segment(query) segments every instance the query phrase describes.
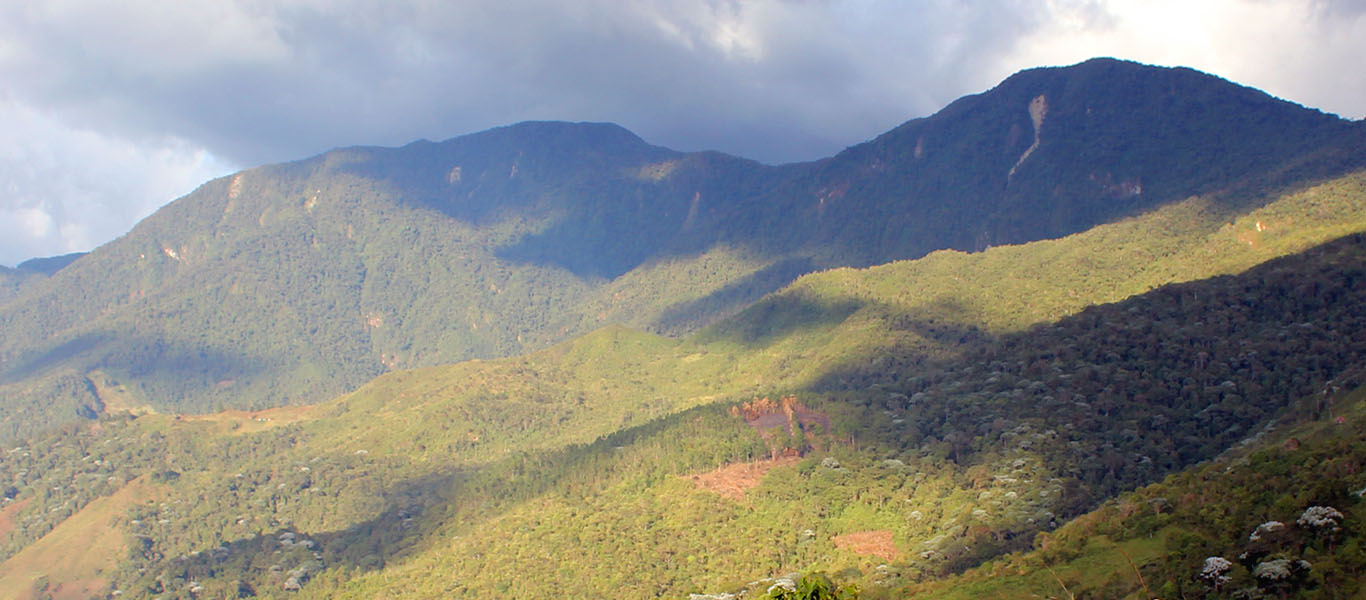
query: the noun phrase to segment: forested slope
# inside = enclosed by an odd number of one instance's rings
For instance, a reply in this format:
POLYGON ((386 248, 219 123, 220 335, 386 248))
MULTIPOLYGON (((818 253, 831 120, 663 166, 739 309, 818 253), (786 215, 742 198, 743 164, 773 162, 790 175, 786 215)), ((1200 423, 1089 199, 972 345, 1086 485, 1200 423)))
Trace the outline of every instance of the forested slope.
MULTIPOLYGON (((391 373, 351 394, 317 406, 192 417, 118 415, 21 444, 4 456, 6 556, 24 566, 24 553, 62 522, 113 523, 125 536, 123 558, 82 574, 75 566, 26 564, 32 584, 0 576, 0 584, 38 594, 100 578, 127 597, 398 596, 634 597, 732 591, 787 572, 821 569, 862 584, 868 597, 892 597, 1007 553, 1032 549, 1038 535, 1121 494, 1220 455, 1276 420, 1328 417, 1322 390, 1348 386, 1363 360, 1366 239, 1366 198, 1359 173, 1256 202, 1264 207, 1229 222, 1197 200, 1065 238, 972 254, 942 253, 907 263, 815 274, 720 326, 679 341, 615 326, 521 357, 391 373), (1068 291, 1045 295, 1035 282, 1066 282, 1068 291), (91 502, 137 495, 153 502, 91 502), (737 465, 758 477, 734 477, 737 465)), ((1243 523, 1230 520, 1199 533, 1219 540, 1245 535, 1243 523)), ((1287 491, 1287 520, 1321 500, 1287 491)), ((1156 573, 1152 555, 1133 550, 1141 568, 1156 573)), ((1344 559, 1325 576, 1339 577, 1357 564, 1344 559)), ((1050 565, 1089 556, 1084 546, 1076 556, 1047 557, 1050 565)), ((1125 591, 1123 568, 1103 562, 1125 591)), ((1073 570, 1063 564, 1061 577, 1079 589, 1073 570)), ((1339 499, 1334 506, 1349 516, 1356 509, 1339 499)))
POLYGON ((1224 598, 1267 597, 1350 598, 1360 596, 1366 560, 1362 548, 1366 538, 1366 503, 1362 502, 1366 417, 1360 369, 1327 387, 1311 402, 1319 411, 1319 419, 1297 414, 1276 424, 1212 462, 1120 496, 1050 534, 1037 536, 1031 551, 1004 557, 959 576, 910 588, 916 597, 943 598, 1072 594, 1099 597, 1224 598))

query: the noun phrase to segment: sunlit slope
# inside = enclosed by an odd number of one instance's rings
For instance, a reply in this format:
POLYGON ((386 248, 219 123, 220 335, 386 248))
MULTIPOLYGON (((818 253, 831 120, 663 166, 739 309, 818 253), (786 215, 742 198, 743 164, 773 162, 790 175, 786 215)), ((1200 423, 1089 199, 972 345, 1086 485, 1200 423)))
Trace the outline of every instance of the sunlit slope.
POLYGON ((57 527, 0 564, 0 593, 15 600, 44 598, 75 599, 101 596, 108 588, 111 576, 119 566, 119 561, 130 552, 122 526, 125 514, 131 507, 157 499, 157 488, 140 478, 128 483, 112 495, 96 499, 66 519, 57 527))
MULTIPOLYGON (((1321 388, 1339 386, 1366 354, 1361 311, 1363 240, 1358 237, 1247 271, 1241 275, 1172 286, 984 344, 962 360, 946 360, 917 372, 920 379, 834 393, 796 392, 801 402, 830 421, 808 420, 790 437, 784 428, 793 422, 779 417, 777 429, 764 430, 729 411, 742 398, 670 416, 584 446, 539 456, 514 454, 477 472, 457 470, 424 499, 417 532, 395 541, 382 566, 339 553, 337 562, 368 565, 359 579, 307 588, 314 597, 365 597, 384 592, 412 597, 512 594, 521 597, 591 597, 606 588, 623 597, 733 591, 755 580, 813 567, 839 573, 889 595, 907 583, 931 581, 1032 543, 1036 535, 1110 497, 1222 453, 1288 410, 1302 418, 1332 417, 1316 396, 1321 388), (797 465, 779 465, 738 500, 704 488, 695 478, 727 464, 768 460, 775 446, 806 454, 797 465), (886 539, 887 552, 864 554, 841 539, 886 539), (526 578, 524 572, 553 568, 555 577, 526 578)), ((1157 556, 1151 549, 1134 548, 1134 559, 1146 564, 1157 556)), ((356 547, 354 532, 344 532, 340 548, 356 547)))
POLYGON ((979 253, 937 252, 919 260, 898 262, 864 269, 837 269, 806 276, 731 319, 706 329, 693 338, 715 349, 730 349, 747 364, 739 368, 788 385, 833 387, 865 385, 893 372, 911 371, 923 361, 956 355, 976 341, 1064 318, 1094 304, 1115 302, 1166 284, 1238 273, 1272 258, 1298 252, 1349 233, 1366 231, 1366 171, 1285 193, 1257 209, 1236 215, 1213 207, 1213 200, 1199 197, 1061 239, 992 248, 979 253), (840 377, 829 376, 839 364, 840 377))

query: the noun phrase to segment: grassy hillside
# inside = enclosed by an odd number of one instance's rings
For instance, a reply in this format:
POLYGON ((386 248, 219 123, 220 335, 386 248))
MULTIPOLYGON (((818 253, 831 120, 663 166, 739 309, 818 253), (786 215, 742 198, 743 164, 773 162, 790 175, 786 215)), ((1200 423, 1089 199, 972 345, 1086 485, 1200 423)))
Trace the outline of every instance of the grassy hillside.
MULTIPOLYGON (((649 145, 617 125, 527 122, 436 143, 418 142, 399 148, 346 148, 294 163, 261 167, 213 181, 161 210, 126 235, 40 281, 24 284, 22 296, 0 305, 0 392, 6 420, 0 438, 97 414, 112 402, 100 390, 122 388, 121 401, 184 413, 315 403, 352 389, 387 371, 530 352, 613 323, 672 336, 685 335, 736 313, 806 272, 914 258, 945 247, 966 250, 1060 236, 1200 197, 1194 228, 1243 213, 1298 187, 1334 178, 1362 167, 1366 128, 1192 71, 1099 59, 1071 67, 1025 71, 986 91, 820 162, 773 167, 715 153, 681 153, 649 145)), ((855 304, 809 307, 830 323, 865 316, 855 304)), ((765 369, 753 386, 790 380, 795 363, 765 369)), ((778 354, 798 362, 803 354, 789 349, 778 354)), ((834 355, 850 354, 837 342, 834 355)))

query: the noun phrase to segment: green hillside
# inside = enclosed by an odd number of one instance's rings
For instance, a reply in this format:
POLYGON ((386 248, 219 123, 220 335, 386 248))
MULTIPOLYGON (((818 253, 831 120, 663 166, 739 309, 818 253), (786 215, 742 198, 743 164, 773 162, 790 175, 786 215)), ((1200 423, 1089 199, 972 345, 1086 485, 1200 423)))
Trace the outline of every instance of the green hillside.
POLYGON ((3 305, 19 295, 21 287, 30 277, 29 275, 14 269, 0 265, 0 305, 3 305))
MULTIPOLYGON (((347 148, 293 163, 261 167, 213 181, 157 212, 129 233, 0 303, 1 438, 98 414, 111 405, 147 405, 163 412, 198 413, 230 408, 253 409, 320 402, 395 370, 522 354, 613 324, 679 337, 729 317, 807 272, 915 258, 943 248, 969 250, 1062 236, 1183 202, 1206 222, 1238 216, 1287 191, 1341 176, 1362 167, 1366 128, 1193 71, 1101 59, 1070 67, 1031 70, 823 161, 774 167, 716 153, 681 153, 650 145, 617 125, 527 122, 440 142, 417 142, 401 148, 347 148)), ((810 368, 800 352, 784 351, 790 363, 745 385, 761 387, 789 380, 788 371, 810 368)), ((863 320, 869 306, 847 304, 811 308, 836 324, 841 310, 863 320)), ((840 343, 830 353, 850 354, 840 343)))
MULTIPOLYGON (((1058 597, 1045 564, 1073 591, 1136 589, 1104 539, 1120 542, 1156 591, 1170 581, 1189 598, 1198 594, 1183 574, 1195 553, 1229 554, 1253 526, 1273 517, 1289 522, 1322 499, 1286 478, 1263 513, 1245 517, 1232 502, 1225 517, 1201 526, 1181 553, 1162 549, 1141 537, 1173 522, 1138 523, 1143 511, 1105 513, 1140 501, 1122 494, 1180 472, 1171 487, 1211 470, 1184 471, 1218 457, 1276 421, 1358 418, 1323 400, 1322 389, 1353 388, 1353 371, 1366 363, 1362 294, 1366 293, 1366 175, 1359 172, 1269 196, 1234 199, 1260 209, 1232 217, 1203 196, 1062 239, 812 274, 737 315, 685 339, 671 339, 614 325, 524 356, 394 372, 317 407, 222 413, 197 417, 111 415, 19 444, 0 461, 0 482, 12 481, 0 511, 0 589, 39 596, 100 582, 128 597, 669 597, 765 589, 777 576, 820 569, 864 588, 864 597, 903 597, 905 591, 1030 590, 1058 597), (101 565, 47 564, 33 548, 81 535, 80 524, 112 523, 125 537, 117 559, 101 565), (1088 522, 1107 536, 1082 544, 1088 522)), ((1317 582, 1357 572, 1357 558, 1308 556, 1317 582)), ((1306 450, 1302 464, 1339 446, 1295 433, 1306 450)), ((1154 518, 1204 519, 1164 487, 1174 510, 1154 518)), ((1355 540, 1357 506, 1335 499, 1355 540)), ((1332 475, 1365 487, 1350 468, 1332 475)))
POLYGON ((47 277, 60 270, 86 253, 71 253, 63 255, 26 260, 15 267, 11 268, 0 265, 0 306, 19 297, 26 286, 47 277))

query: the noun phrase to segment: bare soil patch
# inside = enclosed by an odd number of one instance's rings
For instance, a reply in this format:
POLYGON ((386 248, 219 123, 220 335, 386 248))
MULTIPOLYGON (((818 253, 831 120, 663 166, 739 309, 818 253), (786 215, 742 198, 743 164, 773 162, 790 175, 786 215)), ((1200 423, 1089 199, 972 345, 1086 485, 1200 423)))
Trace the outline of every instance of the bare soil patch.
POLYGON ((690 478, 698 488, 716 493, 724 497, 737 501, 742 500, 748 491, 759 485, 765 475, 773 468, 795 464, 801 460, 799 456, 783 456, 775 459, 727 465, 710 472, 692 475, 690 478))
POLYGON ((221 425, 235 433, 246 433, 259 431, 308 419, 315 406, 290 406, 251 411, 241 410, 228 410, 215 413, 199 415, 183 415, 176 418, 188 422, 206 422, 221 425))
POLYGON ((14 501, 0 510, 0 539, 7 536, 15 529, 15 519, 20 511, 21 511, 28 505, 31 499, 25 499, 14 501))
POLYGON ((793 453, 804 454, 812 449, 832 442, 829 416, 804 406, 795 396, 789 395, 775 401, 767 397, 759 398, 731 407, 730 414, 743 420, 757 431, 768 447, 773 459, 793 453), (804 447, 791 447, 791 438, 800 430, 806 437, 804 447))
POLYGON ((829 416, 804 406, 795 396, 785 396, 776 401, 766 397, 731 407, 730 413, 734 416, 741 417, 750 425, 761 431, 785 426, 789 434, 793 433, 794 427, 798 425, 806 427, 820 425, 828 432, 830 425, 829 416))
POLYGON ((893 542, 893 533, 888 530, 874 530, 870 531, 855 532, 837 536, 833 540, 836 547, 849 550, 857 554, 867 556, 876 556, 889 561, 897 559, 900 554, 893 542))
POLYGON ((103 597, 109 585, 108 579, 103 578, 91 578, 60 583, 48 591, 53 600, 84 600, 103 597))

